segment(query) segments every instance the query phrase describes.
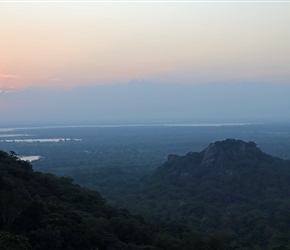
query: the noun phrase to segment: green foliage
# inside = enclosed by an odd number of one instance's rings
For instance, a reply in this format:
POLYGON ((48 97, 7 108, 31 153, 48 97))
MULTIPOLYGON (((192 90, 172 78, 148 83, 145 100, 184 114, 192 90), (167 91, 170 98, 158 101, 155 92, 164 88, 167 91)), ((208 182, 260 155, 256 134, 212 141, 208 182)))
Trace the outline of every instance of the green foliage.
POLYGON ((196 241, 196 249, 224 249, 231 247, 237 249, 270 249, 278 245, 290 247, 289 232, 290 216, 289 212, 290 208, 289 194, 290 190, 290 162, 265 154, 252 142, 246 143, 240 140, 229 139, 221 142, 216 142, 200 153, 189 153, 184 156, 178 156, 172 155, 168 157, 168 161, 155 170, 152 176, 144 179, 130 189, 119 187, 120 192, 122 192, 122 199, 116 203, 144 216, 148 221, 155 222, 176 221, 187 225, 198 237, 193 237, 172 235, 160 234, 156 240, 156 245, 165 249, 174 249, 182 243, 185 249, 190 249, 191 241, 196 241), (210 237, 206 242, 205 237, 210 237))
POLYGON ((152 231, 151 227, 137 219, 143 236, 138 238, 122 235, 123 225, 114 228, 114 221, 124 222, 124 231, 128 228, 136 229, 135 225, 122 212, 107 205, 99 194, 81 189, 68 178, 60 180, 53 175, 33 172, 30 164, 22 162, 16 157, 0 151, 0 188, 3 199, 12 209, 6 220, 1 219, 1 228, 29 238, 34 248, 43 249, 77 248, 81 244, 101 249, 157 249, 153 242, 160 244, 168 239, 168 246, 179 244, 179 249, 187 249, 195 242, 195 249, 209 249, 210 239, 221 239, 225 249, 269 249, 276 248, 287 249, 289 245, 289 182, 288 163, 267 156, 258 149, 251 155, 251 149, 255 149, 255 143, 249 143, 248 150, 242 154, 240 145, 235 145, 235 140, 227 140, 223 150, 226 161, 213 166, 208 164, 205 172, 193 167, 201 158, 200 153, 188 153, 185 157, 174 155, 170 164, 166 163, 151 176, 152 171, 165 160, 167 155, 172 153, 183 154, 191 150, 198 151, 205 147, 209 142, 226 138, 239 138, 256 141, 263 150, 277 156, 290 159, 289 137, 283 135, 289 133, 289 128, 268 127, 261 126, 190 128, 133 128, 99 129, 87 128, 27 130, 26 132, 40 138, 69 137, 82 138, 82 141, 65 141, 58 143, 0 143, 1 147, 8 151, 12 149, 24 155, 41 155, 43 159, 34 163, 34 168, 43 171, 71 177, 78 183, 97 190, 107 199, 108 203, 120 207, 125 207, 136 214, 141 214, 152 222, 176 221, 188 225, 190 229, 175 230, 171 227, 163 225, 152 231), (76 238, 74 230, 70 234, 71 226, 85 232, 76 238), (125 241, 134 239, 135 243, 120 241, 121 237, 125 241), (11 192, 12 199, 6 196, 11 192), (275 132, 284 130, 284 134, 275 132), (150 243, 136 243, 142 241, 150 243))
POLYGON ((2 230, 0 241, 1 249, 24 249, 29 246, 28 239, 33 249, 118 249, 131 249, 130 245, 134 245, 136 250, 137 248, 152 244, 152 236, 150 227, 140 218, 132 215, 126 211, 115 209, 107 205, 99 193, 79 187, 78 185, 72 184, 72 179, 64 177, 60 178, 50 174, 43 174, 38 172, 34 172, 28 165, 29 163, 21 161, 13 155, 4 154, 0 151, 1 158, 0 159, 0 230, 2 230))
POLYGON ((148 250, 191 249, 193 242, 196 250, 202 249, 216 249, 223 244, 213 238, 203 239, 196 235, 187 227, 178 223, 172 223, 155 226, 146 224, 142 217, 134 215, 123 209, 116 209, 107 205, 103 199, 97 192, 82 188, 72 183, 71 178, 57 177, 51 174, 44 174, 34 171, 24 162, 11 155, 5 154, 0 152, 3 157, 0 160, 0 188, 0 212, 1 218, 0 231, 0 249, 34 249, 38 250, 55 249, 95 249, 104 250, 109 249, 136 250, 148 250))
POLYGON ((9 250, 13 249, 14 250, 29 249, 31 248, 28 238, 27 238, 23 236, 13 234, 7 231, 0 231, 0 249, 3 250, 9 250))

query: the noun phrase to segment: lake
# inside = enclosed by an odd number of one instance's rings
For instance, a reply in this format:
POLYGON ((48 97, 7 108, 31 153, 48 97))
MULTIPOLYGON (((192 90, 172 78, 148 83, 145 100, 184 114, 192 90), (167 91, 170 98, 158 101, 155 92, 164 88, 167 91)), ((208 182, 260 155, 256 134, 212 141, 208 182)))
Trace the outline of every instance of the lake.
POLYGON ((31 162, 34 161, 41 159, 41 156, 37 156, 39 155, 35 156, 21 156, 20 159, 22 160, 31 162))

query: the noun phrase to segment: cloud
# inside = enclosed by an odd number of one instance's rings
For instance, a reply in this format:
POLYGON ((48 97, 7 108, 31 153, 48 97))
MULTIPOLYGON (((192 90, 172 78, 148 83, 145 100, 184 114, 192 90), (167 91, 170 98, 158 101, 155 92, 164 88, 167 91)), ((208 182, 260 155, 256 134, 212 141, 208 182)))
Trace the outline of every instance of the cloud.
POLYGON ((0 78, 21 78, 21 76, 9 74, 0 74, 0 78))

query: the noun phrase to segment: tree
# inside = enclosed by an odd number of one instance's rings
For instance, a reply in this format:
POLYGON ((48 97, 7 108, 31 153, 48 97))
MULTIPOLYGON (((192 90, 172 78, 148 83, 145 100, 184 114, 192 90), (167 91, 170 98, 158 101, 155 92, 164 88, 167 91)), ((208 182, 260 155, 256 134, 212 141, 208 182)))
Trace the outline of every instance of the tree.
POLYGON ((24 237, 25 236, 17 235, 13 234, 8 231, 0 231, 0 248, 1 250, 22 249, 30 249, 31 247, 28 238, 24 237))

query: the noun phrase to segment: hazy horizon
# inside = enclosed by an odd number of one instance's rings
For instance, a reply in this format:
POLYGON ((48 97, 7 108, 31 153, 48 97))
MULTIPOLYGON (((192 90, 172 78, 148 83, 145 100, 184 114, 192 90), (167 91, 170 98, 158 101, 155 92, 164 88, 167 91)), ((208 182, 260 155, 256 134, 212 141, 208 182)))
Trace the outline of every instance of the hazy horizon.
POLYGON ((290 21, 290 3, 226 2, 182 2, 137 2, 133 3, 123 2, 60 2, 0 2, 0 29, 1 33, 0 52, 0 125, 6 123, 85 123, 146 122, 289 122, 290 64, 290 35, 288 28, 290 21))
POLYGON ((289 101, 290 85, 280 85, 278 89, 276 84, 254 83, 243 83, 237 84, 219 83, 192 85, 164 84, 158 84, 146 81, 133 81, 127 84, 118 84, 106 86, 82 86, 66 91, 59 91, 33 87, 27 89, 23 91, 0 94, 2 103, 10 103, 9 109, 2 109, 1 116, 2 123, 48 123, 85 124, 124 123, 239 123, 290 122, 289 114, 289 101))

